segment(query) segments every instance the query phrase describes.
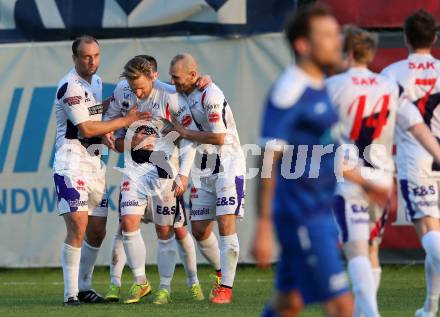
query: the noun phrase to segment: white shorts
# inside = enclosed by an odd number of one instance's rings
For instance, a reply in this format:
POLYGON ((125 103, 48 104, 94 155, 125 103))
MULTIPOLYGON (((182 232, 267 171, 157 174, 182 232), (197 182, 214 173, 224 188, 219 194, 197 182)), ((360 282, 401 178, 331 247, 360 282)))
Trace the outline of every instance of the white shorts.
POLYGON ((153 222, 158 225, 180 227, 185 226, 187 222, 184 207, 183 199, 174 197, 174 193, 172 190, 173 179, 147 176, 130 176, 124 175, 120 188, 120 200, 119 207, 121 216, 128 215, 142 215, 144 222, 153 222))
POLYGON ((236 176, 226 177, 222 174, 213 174, 209 176, 201 178, 199 186, 191 188, 190 199, 190 207, 191 205, 190 218, 192 221, 203 220, 214 220, 217 216, 233 214, 240 218, 244 218, 245 188, 245 183, 244 176, 236 176))
POLYGON ((98 173, 89 173, 85 172, 71 173, 73 172, 54 173, 54 179, 57 198, 57 204, 60 216, 69 212, 82 211, 88 211, 89 216, 107 217, 108 211, 108 202, 107 191, 105 181, 105 174, 103 171, 98 173))
POLYGON ((388 211, 381 208, 375 204, 371 203, 367 195, 359 185, 352 184, 345 184, 343 188, 338 188, 337 193, 335 196, 333 209, 339 230, 339 235, 341 243, 345 243, 360 240, 365 240, 372 244, 380 244, 382 238, 385 225, 388 215, 388 211))
POLYGON ((435 218, 440 218, 439 205, 439 188, 440 182, 438 179, 428 178, 413 178, 409 179, 399 179, 399 186, 405 205, 406 212, 408 216, 412 221, 429 216, 435 218))

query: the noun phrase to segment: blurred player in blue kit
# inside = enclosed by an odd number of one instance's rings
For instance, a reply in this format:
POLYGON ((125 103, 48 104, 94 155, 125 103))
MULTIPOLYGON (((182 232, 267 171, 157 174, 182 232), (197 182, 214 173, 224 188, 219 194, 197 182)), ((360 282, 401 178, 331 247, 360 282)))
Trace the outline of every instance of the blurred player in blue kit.
MULTIPOLYGON (((341 62, 341 37, 338 23, 326 6, 314 5, 297 12, 289 18, 286 28, 286 38, 295 56, 296 64, 288 66, 271 90, 263 117, 261 145, 265 147, 258 198, 258 218, 253 250, 258 265, 264 267, 271 262, 273 249, 272 222, 281 248, 275 283, 276 290, 271 303, 266 308, 262 316, 297 316, 305 304, 321 302, 328 316, 353 316, 353 303, 338 246, 338 234, 332 211, 332 206, 336 183, 334 151, 337 145, 330 133, 338 120, 338 116, 329 98, 324 83, 325 74, 327 70, 336 66, 341 62), (302 170, 302 176, 296 175, 302 170)), ((352 170, 344 172, 344 176, 360 185, 378 201, 382 202, 387 199, 389 192, 374 186, 352 170)))

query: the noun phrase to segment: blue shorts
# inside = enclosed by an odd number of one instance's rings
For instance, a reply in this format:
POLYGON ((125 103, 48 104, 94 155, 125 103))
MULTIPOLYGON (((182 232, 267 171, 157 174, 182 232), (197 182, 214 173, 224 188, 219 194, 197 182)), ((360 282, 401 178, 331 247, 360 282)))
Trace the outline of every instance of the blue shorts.
POLYGON ((274 219, 276 231, 281 247, 281 252, 280 259, 277 266, 276 279, 276 287, 279 292, 284 293, 289 293, 294 290, 299 290, 305 303, 324 302, 339 296, 344 293, 349 291, 348 279, 343 267, 341 254, 338 248, 338 234, 335 222, 333 216, 323 216, 315 218, 303 223, 281 216, 275 216, 274 219))

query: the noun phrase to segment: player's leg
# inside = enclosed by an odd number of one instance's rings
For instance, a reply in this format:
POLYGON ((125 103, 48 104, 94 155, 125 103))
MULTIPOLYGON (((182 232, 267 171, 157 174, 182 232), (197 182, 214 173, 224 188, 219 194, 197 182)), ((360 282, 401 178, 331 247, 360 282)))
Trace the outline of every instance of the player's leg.
POLYGON ((151 286, 147 279, 145 271, 146 259, 146 249, 140 228, 141 219, 145 211, 145 207, 147 203, 145 193, 144 187, 146 183, 145 179, 141 177, 134 179, 124 176, 122 181, 121 192, 121 225, 124 249, 127 258, 127 262, 133 274, 134 282, 129 291, 128 296, 124 303, 129 304, 136 303, 140 301, 142 297, 146 296, 151 293, 151 286))
POLYGON ((358 186, 350 186, 350 191, 345 191, 345 195, 336 195, 334 202, 334 211, 337 220, 344 251, 348 262, 348 271, 351 278, 353 291, 355 295, 356 305, 356 310, 355 315, 368 317, 372 316, 376 317, 379 316, 376 293, 376 286, 369 256, 370 218, 369 212, 370 206, 368 199, 358 186))
POLYGON ((81 178, 70 175, 62 175, 55 172, 54 179, 57 197, 59 214, 62 215, 65 222, 67 234, 61 250, 61 261, 63 270, 64 288, 64 301, 65 305, 76 305, 80 304, 78 297, 78 288, 79 272, 81 253, 81 249, 85 235, 88 222, 88 212, 87 208, 88 202, 88 194, 85 187, 85 183, 81 178))
POLYGON ((439 202, 438 186, 437 182, 429 179, 415 179, 400 180, 400 189, 409 214, 414 224, 415 228, 426 254, 425 263, 426 287, 427 289, 425 302, 423 308, 416 311, 416 317, 427 317, 436 316, 438 309, 440 290, 440 230, 438 200, 439 202))
POLYGON ((178 252, 186 273, 187 280, 187 284, 189 288, 192 299, 199 301, 204 299, 204 297, 197 273, 197 263, 195 247, 194 241, 192 236, 188 232, 186 228, 186 215, 184 207, 183 201, 184 200, 180 199, 179 214, 178 218, 180 219, 174 224, 174 229, 175 237, 177 242, 178 252))
POLYGON ((174 273, 177 257, 175 246, 174 230, 172 225, 161 225, 156 223, 156 233, 158 238, 157 261, 158 268, 160 279, 160 285, 153 301, 154 304, 166 304, 171 303, 171 283, 174 273))
POLYGON ((352 317, 353 315, 353 300, 351 294, 347 293, 341 295, 334 299, 328 301, 325 305, 325 310, 328 317, 352 317))
MULTIPOLYGON (((296 275, 299 280, 299 288, 302 294, 305 303, 319 302, 323 303, 327 316, 336 317, 349 317, 353 316, 353 299, 349 289, 349 282, 342 263, 340 253, 337 247, 337 229, 332 218, 327 216, 320 217, 310 219, 298 228, 298 241, 303 254, 299 256, 306 258, 301 261, 308 271, 299 269, 300 273, 296 275), (311 263, 306 261, 312 257, 316 259, 315 263, 311 263)), ((362 254, 368 255, 368 244, 362 254)), ((368 222, 367 224, 367 238, 368 236, 368 222)), ((356 254, 360 253, 356 247, 356 254)), ((369 264, 368 257, 366 262, 369 264)), ((284 229, 289 232, 288 228, 284 229)), ((298 261, 298 257, 294 260, 298 261)))
POLYGON ((213 221, 216 215, 215 203, 216 201, 215 188, 212 186, 208 186, 206 181, 206 186, 202 188, 191 187, 191 208, 190 212, 192 233, 197 242, 199 250, 208 262, 214 269, 216 273, 215 275, 211 275, 214 281, 213 287, 211 289, 209 295, 209 299, 212 299, 219 288, 221 284, 221 278, 222 274, 221 270, 220 253, 219 244, 217 238, 213 232, 213 221))
POLYGON ((110 262, 110 275, 111 279, 109 288, 104 298, 108 301, 115 302, 119 301, 120 297, 121 281, 122 274, 127 260, 124 248, 122 232, 121 226, 119 224, 118 229, 113 238, 112 242, 112 246, 110 262))
POLYGON ((416 317, 431 317, 436 316, 438 309, 440 293, 440 224, 438 219, 428 216, 414 220, 414 224, 417 233, 422 243, 422 245, 426 253, 425 260, 426 296, 424 306, 416 312, 416 317))
POLYGON ((107 301, 111 302, 115 302, 119 301, 120 297, 121 281, 122 274, 127 260, 124 248, 121 224, 120 204, 121 202, 121 194, 119 194, 118 203, 119 224, 117 231, 114 236, 112 242, 112 247, 110 261, 110 284, 107 292, 104 297, 107 301))
POLYGON ((244 214, 244 176, 227 177, 225 176, 217 178, 215 183, 216 195, 216 199, 215 206, 220 238, 220 255, 222 278, 221 285, 215 297, 210 300, 214 303, 221 304, 231 303, 232 299, 232 291, 238 260, 240 250, 236 227, 236 221, 238 217, 242 218, 244 214))
POLYGON ((266 306, 262 314, 262 317, 291 317, 298 316, 302 310, 304 305, 301 295, 298 290, 294 290, 288 293, 276 292, 270 304, 266 306))
POLYGON ((96 172, 85 176, 86 182, 86 186, 88 189, 88 212, 89 216, 86 234, 81 251, 81 258, 80 267, 79 290, 78 297, 82 302, 93 303, 101 303, 105 302, 104 298, 93 289, 92 282, 93 271, 100 247, 106 234, 106 227, 108 211, 108 205, 107 192, 105 182, 105 173, 101 170, 97 170, 96 172))
POLYGON ((64 303, 68 305, 75 305, 79 304, 78 295, 79 290, 78 287, 79 272, 81 253, 81 248, 85 235, 88 219, 88 211, 77 211, 72 213, 68 212, 62 215, 66 225, 67 234, 61 250, 61 261, 63 270, 64 288, 64 303))
POLYGON ((229 303, 232 301, 232 290, 240 251, 238 237, 236 231, 236 215, 222 215, 217 217, 220 237, 220 257, 222 277, 221 280, 221 286, 214 297, 211 301, 218 304, 229 303))

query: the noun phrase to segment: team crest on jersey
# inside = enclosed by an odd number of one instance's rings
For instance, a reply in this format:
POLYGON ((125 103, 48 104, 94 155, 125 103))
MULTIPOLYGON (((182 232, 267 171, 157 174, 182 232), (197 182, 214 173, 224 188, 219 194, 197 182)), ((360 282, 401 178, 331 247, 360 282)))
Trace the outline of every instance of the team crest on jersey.
POLYGON ((214 113, 210 114, 208 118, 209 120, 209 122, 214 123, 219 121, 220 119, 220 115, 217 113, 214 113))
POLYGON ((129 191, 130 189, 130 185, 129 180, 128 182, 127 180, 123 182, 121 187, 121 191, 129 191))
POLYGON ((85 93, 85 102, 90 102, 91 100, 88 96, 88 94, 86 90, 85 93))
POLYGON ((76 182, 76 189, 78 190, 85 191, 85 182, 82 180, 78 179, 76 182))
POLYGON ((192 122, 192 117, 190 115, 186 115, 182 120, 181 123, 185 128, 189 126, 192 122))
POLYGON ((193 187, 192 186, 190 193, 190 198, 193 199, 198 198, 198 193, 197 188, 193 187))
POLYGON ((70 96, 72 97, 68 97, 64 99, 63 98, 63 102, 68 104, 70 106, 81 104, 80 103, 82 99, 82 97, 80 96, 70 96))

